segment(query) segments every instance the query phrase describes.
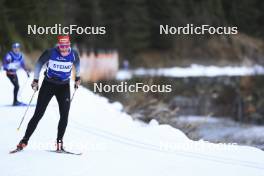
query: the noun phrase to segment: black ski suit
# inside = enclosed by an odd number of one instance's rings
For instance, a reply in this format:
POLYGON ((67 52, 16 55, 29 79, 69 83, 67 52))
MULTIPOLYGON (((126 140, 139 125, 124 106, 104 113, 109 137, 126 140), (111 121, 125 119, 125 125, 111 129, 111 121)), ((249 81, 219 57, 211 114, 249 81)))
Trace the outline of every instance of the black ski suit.
MULTIPOLYGON (((48 77, 47 74, 47 70, 45 71, 45 77, 40 89, 37 102, 36 108, 33 116, 29 122, 24 136, 22 140, 25 143, 27 143, 37 126, 38 123, 43 116, 48 105, 52 97, 55 96, 57 100, 59 106, 60 118, 58 126, 57 141, 62 140, 67 126, 68 121, 68 117, 70 106, 70 88, 69 79, 61 81, 56 78, 48 77)), ((46 63, 48 64, 52 53, 52 49, 45 51, 40 57, 35 67, 35 72, 34 79, 38 79, 41 68, 46 63)), ((75 81, 80 79, 80 61, 77 52, 73 50, 74 58, 73 64, 75 67, 76 73, 76 77, 75 81)), ((54 48, 53 51, 54 53, 54 48)))

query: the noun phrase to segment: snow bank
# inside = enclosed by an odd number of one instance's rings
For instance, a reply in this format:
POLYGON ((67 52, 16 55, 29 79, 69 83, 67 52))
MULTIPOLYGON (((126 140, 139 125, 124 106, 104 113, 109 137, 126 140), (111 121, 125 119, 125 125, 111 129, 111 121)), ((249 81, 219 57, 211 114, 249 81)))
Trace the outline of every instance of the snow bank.
MULTIPOLYGON (((34 111, 34 107, 30 107, 30 109, 21 130, 17 133, 16 129, 25 110, 25 107, 13 107, 9 106, 12 101, 12 87, 2 71, 0 77, 1 97, 0 101, 1 135, 0 145, 1 171, 1 175, 20 176, 34 176, 61 175, 68 176, 73 175, 77 176, 88 175, 122 175, 131 176, 140 175, 144 176, 149 175, 155 176, 168 175, 187 175, 205 176, 217 175, 221 176, 225 175, 256 176, 264 175, 264 153, 256 148, 219 144, 213 144, 203 141, 191 141, 180 131, 168 125, 160 125, 156 123, 149 125, 143 125, 135 121, 127 114, 121 111, 122 107, 119 103, 110 104, 106 98, 101 97, 82 87, 79 88, 72 103, 69 119, 69 123, 64 140, 66 148, 75 151, 82 151, 83 155, 75 156, 51 153, 44 150, 54 148, 54 144, 59 116, 57 103, 54 98, 50 103, 45 114, 32 137, 27 148, 23 152, 11 155, 7 152, 13 149, 24 133, 26 126, 34 111)), ((32 93, 30 86, 31 80, 26 82, 24 72, 19 72, 20 83, 21 87, 25 82, 25 88, 21 94, 20 100, 28 102, 32 93)), ((33 103, 36 104, 36 96, 33 103)))

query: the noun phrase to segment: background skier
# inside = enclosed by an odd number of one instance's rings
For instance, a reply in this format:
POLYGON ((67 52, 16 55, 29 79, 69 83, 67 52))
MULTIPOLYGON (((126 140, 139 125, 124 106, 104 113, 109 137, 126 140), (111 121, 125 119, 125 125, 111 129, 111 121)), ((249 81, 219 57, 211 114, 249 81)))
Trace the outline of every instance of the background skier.
POLYGON ((30 76, 28 71, 25 66, 24 57, 20 49, 21 47, 22 46, 18 43, 14 43, 13 45, 12 43, 12 50, 7 53, 3 59, 3 67, 6 72, 6 74, 7 76, 14 86, 13 97, 13 104, 14 106, 25 105, 24 103, 19 102, 17 97, 19 89, 19 84, 17 75, 16 71, 20 68, 22 67, 26 72, 28 77, 30 76))

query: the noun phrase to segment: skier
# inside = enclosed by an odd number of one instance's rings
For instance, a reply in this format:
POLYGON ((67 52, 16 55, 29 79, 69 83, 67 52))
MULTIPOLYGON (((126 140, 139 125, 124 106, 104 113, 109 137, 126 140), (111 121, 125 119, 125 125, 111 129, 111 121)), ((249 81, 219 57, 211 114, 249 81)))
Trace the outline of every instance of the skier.
POLYGON ((24 104, 24 103, 19 102, 17 97, 19 89, 19 84, 17 75, 16 71, 21 67, 24 69, 27 74, 28 78, 30 76, 28 71, 25 66, 24 57, 20 50, 21 46, 19 43, 16 43, 12 44, 12 50, 7 53, 3 59, 3 67, 6 72, 6 74, 9 79, 14 86, 13 97, 13 106, 25 105, 24 104))
POLYGON ((75 85, 76 90, 81 83, 80 78, 80 63, 79 56, 76 51, 71 48, 70 43, 70 39, 68 35, 62 35, 58 37, 58 42, 56 47, 46 50, 40 57, 37 62, 35 66, 34 75, 34 79, 31 85, 34 91, 38 91, 38 84, 39 74, 43 65, 47 62, 47 68, 44 74, 44 79, 41 86, 38 97, 37 102, 36 108, 33 116, 29 122, 24 136, 17 146, 17 150, 23 150, 27 145, 30 137, 33 133, 36 128, 38 123, 44 114, 46 108, 50 101, 53 96, 55 96, 59 105, 60 119, 58 124, 57 143, 57 151, 64 151, 63 144, 63 138, 66 128, 68 121, 68 117, 70 106, 70 78, 72 69, 72 65, 74 65, 76 70, 75 85))

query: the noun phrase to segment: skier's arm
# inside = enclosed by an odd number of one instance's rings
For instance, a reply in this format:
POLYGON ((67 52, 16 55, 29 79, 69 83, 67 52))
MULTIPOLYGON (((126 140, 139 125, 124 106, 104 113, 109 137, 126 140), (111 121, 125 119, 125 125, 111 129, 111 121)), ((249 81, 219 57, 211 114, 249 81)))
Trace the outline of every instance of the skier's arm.
POLYGON ((75 68, 76 74, 74 75, 76 75, 75 79, 75 83, 74 88, 77 89, 81 83, 80 74, 80 59, 78 54, 75 50, 74 52, 74 55, 75 59, 73 63, 73 64, 75 68))
POLYGON ((20 62, 20 66, 26 71, 25 63, 24 60, 24 56, 22 54, 20 62))
POLYGON ((34 76, 34 80, 38 80, 39 79, 39 75, 43 65, 49 61, 50 51, 51 50, 45 50, 39 58, 36 64, 35 63, 34 76))
POLYGON ((3 59, 3 67, 5 71, 8 71, 8 64, 10 63, 12 59, 10 55, 10 54, 7 53, 3 59))
POLYGON ((78 54, 75 50, 74 52, 75 59, 73 63, 73 64, 75 68, 76 73, 75 76, 76 74, 75 80, 76 80, 80 79, 80 59, 78 54))

